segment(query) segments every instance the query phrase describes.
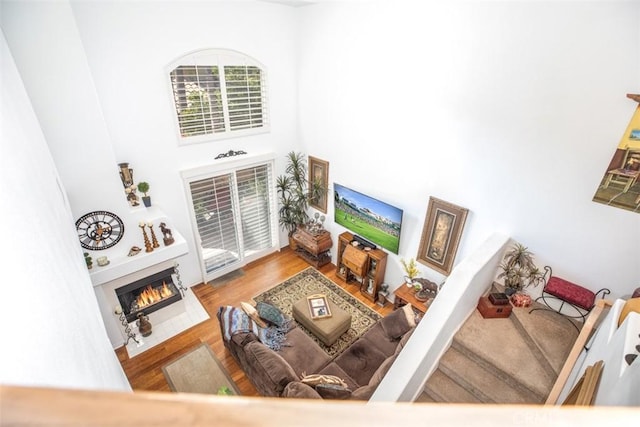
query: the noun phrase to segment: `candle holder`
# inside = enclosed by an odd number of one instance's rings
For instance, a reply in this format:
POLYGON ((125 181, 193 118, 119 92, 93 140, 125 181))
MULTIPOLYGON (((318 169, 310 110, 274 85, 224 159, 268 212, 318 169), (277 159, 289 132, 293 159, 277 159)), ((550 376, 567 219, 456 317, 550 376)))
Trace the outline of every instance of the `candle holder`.
POLYGON ((144 241, 145 247, 145 251, 148 252, 152 252, 153 248, 145 229, 145 224, 141 222, 139 226, 142 230, 144 241))
POLYGON ((160 246, 156 237, 155 233, 153 229, 153 225, 150 221, 148 224, 150 231, 152 242, 153 249, 154 248, 156 248, 160 247, 160 246))

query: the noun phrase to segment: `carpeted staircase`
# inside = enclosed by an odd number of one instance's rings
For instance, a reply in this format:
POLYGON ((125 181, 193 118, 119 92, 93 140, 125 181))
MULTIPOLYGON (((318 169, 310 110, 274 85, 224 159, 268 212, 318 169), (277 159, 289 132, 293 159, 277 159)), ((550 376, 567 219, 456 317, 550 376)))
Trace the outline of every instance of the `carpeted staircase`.
MULTIPOLYGON (((423 392, 416 402, 469 403, 542 404, 546 399, 579 333, 567 318, 551 311, 539 310, 529 313, 531 308, 541 306, 536 303, 530 308, 514 308, 509 319, 484 319, 476 309, 455 336, 451 346, 441 358, 438 369, 431 375, 423 392)), ((579 328, 581 323, 574 322, 579 328)))

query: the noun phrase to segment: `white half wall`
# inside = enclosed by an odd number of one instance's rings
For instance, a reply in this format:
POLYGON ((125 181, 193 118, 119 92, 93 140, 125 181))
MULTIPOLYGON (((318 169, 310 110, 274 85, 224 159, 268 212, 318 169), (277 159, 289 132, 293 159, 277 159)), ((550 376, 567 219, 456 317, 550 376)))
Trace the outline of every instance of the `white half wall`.
POLYGON ((3 34, 0 47, 2 69, 1 90, 0 186, 3 202, 0 217, 2 228, 2 246, 3 296, 0 302, 0 335, 3 346, 0 367, 0 384, 127 391, 131 389, 107 336, 76 234, 67 197, 3 34))

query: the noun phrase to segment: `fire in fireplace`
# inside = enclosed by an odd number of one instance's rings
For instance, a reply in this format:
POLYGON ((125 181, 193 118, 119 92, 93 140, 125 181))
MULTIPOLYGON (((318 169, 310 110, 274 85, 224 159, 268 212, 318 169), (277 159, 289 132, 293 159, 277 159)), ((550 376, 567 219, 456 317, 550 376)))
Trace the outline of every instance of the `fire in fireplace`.
POLYGON ((136 320, 138 313, 142 312, 147 315, 182 299, 182 295, 175 285, 172 276, 174 272, 174 268, 169 268, 142 279, 119 288, 115 290, 118 299, 128 322, 136 320))

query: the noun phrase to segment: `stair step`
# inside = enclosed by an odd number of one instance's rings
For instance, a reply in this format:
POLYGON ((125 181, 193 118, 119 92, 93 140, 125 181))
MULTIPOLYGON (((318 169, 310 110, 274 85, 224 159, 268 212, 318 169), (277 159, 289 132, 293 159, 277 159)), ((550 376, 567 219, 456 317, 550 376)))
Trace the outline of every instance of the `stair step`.
POLYGON ((582 324, 549 310, 537 309, 530 313, 531 309, 545 307, 535 301, 530 308, 513 308, 511 319, 524 338, 530 340, 529 344, 537 353, 539 362, 545 366, 553 376, 558 376, 579 334, 579 329, 582 324))
POLYGON ((445 374, 472 394, 480 401, 486 403, 505 403, 518 404, 541 403, 540 399, 530 393, 524 393, 520 390, 511 386, 493 373, 485 369, 473 360, 459 351, 451 346, 440 360, 439 369, 445 374))
POLYGON ((438 368, 427 381, 423 394, 425 394, 435 402, 442 403, 482 403, 480 400, 446 375, 438 368))
POLYGON ((466 355, 510 385, 524 393, 530 392, 536 395, 536 399, 544 400, 554 384, 556 376, 551 374, 538 363, 527 343, 513 323, 510 318, 484 319, 476 309, 454 337, 452 345, 459 351, 466 355))
POLYGON ((423 391, 414 401, 414 403, 435 403, 436 401, 430 396, 425 392, 423 391))

